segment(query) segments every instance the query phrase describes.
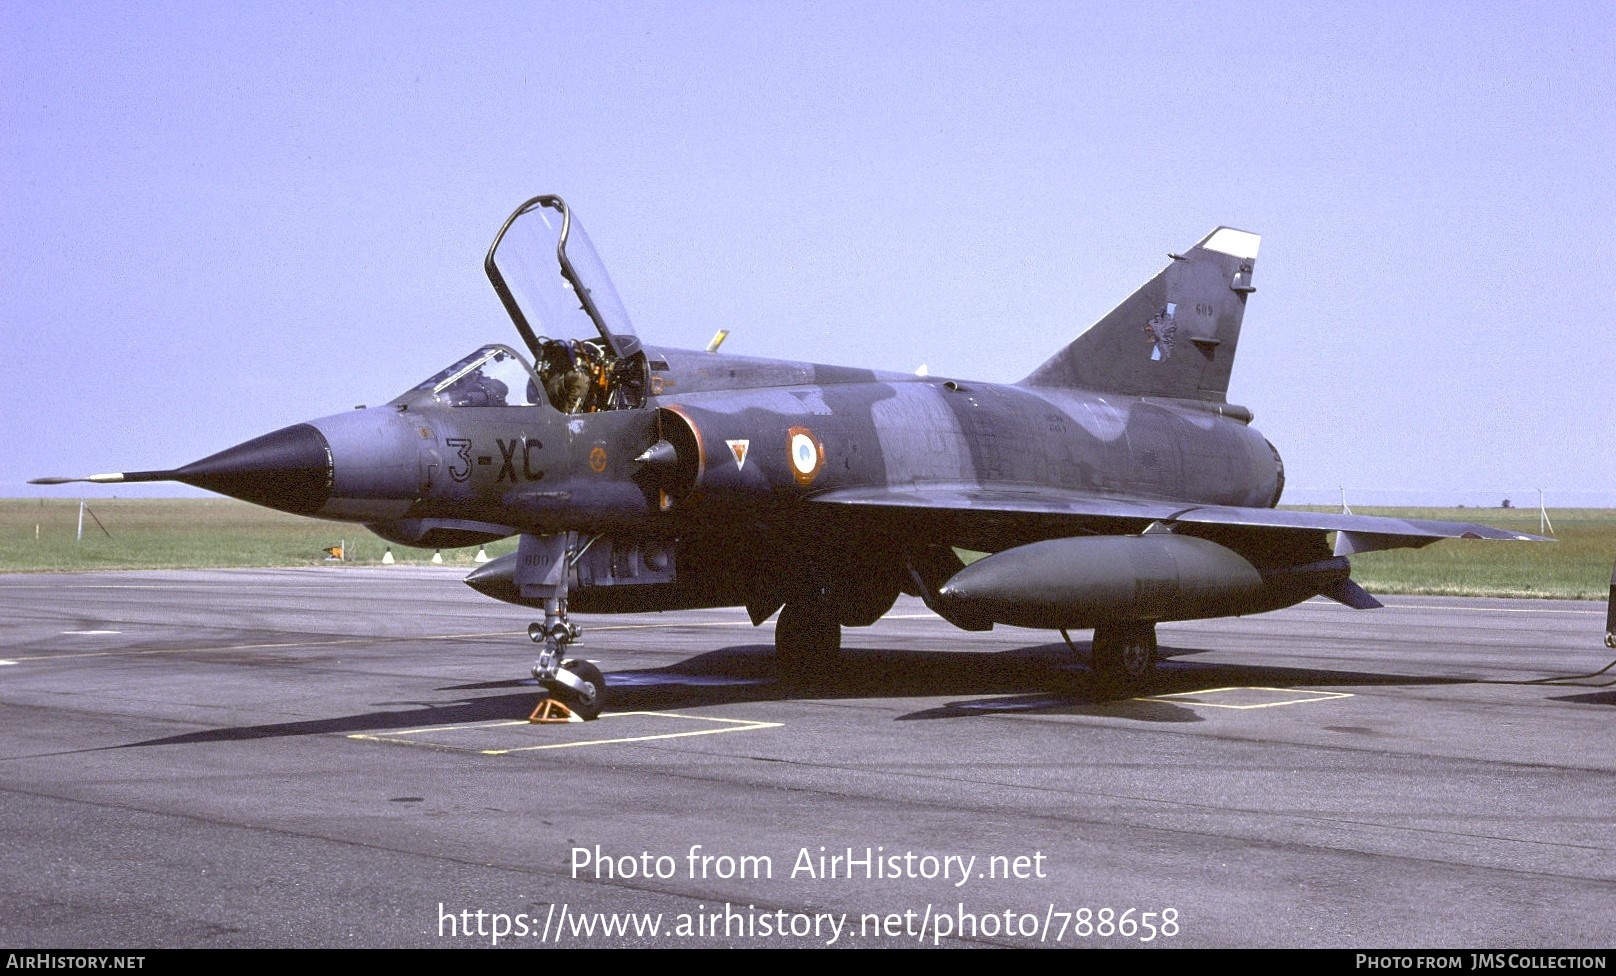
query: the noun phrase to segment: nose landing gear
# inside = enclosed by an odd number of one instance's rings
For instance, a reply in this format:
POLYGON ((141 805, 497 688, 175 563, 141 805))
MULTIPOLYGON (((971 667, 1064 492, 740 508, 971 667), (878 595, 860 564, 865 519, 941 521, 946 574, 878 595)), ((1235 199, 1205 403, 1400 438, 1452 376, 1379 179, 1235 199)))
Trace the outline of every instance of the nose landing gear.
POLYGON ((519 545, 516 581, 523 595, 541 598, 546 618, 529 626, 527 635, 535 643, 543 645, 543 650, 531 670, 532 675, 550 693, 550 698, 584 720, 592 720, 599 716, 605 701, 607 685, 599 668, 584 659, 566 657, 568 648, 581 637, 581 630, 567 618, 567 593, 571 554, 575 548, 576 534, 567 533, 549 536, 524 535, 519 545))
POLYGON ((564 657, 567 649, 581 634, 580 629, 566 621, 564 607, 552 613, 547 605, 546 623, 532 623, 528 631, 530 639, 545 646, 530 672, 549 693, 552 699, 558 701, 572 713, 587 721, 598 717, 605 701, 607 684, 602 673, 596 665, 584 659, 564 657))

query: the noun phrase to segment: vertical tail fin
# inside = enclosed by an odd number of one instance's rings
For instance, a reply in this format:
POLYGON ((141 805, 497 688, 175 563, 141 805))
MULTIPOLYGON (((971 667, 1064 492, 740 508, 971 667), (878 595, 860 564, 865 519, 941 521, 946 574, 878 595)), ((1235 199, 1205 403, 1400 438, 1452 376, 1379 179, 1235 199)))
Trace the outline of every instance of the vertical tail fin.
POLYGON ((1224 402, 1248 293, 1253 292, 1252 275, 1260 238, 1255 234, 1220 226, 1187 252, 1173 255, 1172 262, 1072 343, 1021 381, 1022 385, 1084 389, 1132 395, 1169 397, 1224 402))

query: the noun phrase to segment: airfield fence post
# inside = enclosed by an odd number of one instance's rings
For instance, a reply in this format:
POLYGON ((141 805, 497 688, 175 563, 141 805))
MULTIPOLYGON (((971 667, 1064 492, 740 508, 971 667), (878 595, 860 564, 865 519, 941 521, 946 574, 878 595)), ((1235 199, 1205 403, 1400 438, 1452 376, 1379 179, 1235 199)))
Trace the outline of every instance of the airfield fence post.
POLYGON ((82 542, 84 515, 85 501, 81 497, 79 505, 77 524, 76 542, 82 542))

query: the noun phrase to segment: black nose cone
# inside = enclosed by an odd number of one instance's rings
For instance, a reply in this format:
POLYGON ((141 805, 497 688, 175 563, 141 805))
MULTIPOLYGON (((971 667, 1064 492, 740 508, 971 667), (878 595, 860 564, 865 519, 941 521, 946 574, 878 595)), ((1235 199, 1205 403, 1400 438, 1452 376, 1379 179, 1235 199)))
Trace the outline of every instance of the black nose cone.
POLYGON ((518 554, 513 552, 494 559, 475 569, 464 579, 465 583, 482 594, 502 601, 531 606, 542 606, 543 600, 524 600, 514 579, 518 561, 518 554))
POLYGON ((329 500, 333 479, 333 462, 330 447, 324 435, 311 424, 299 424, 266 434, 182 467, 173 473, 173 479, 201 488, 261 505, 300 515, 313 515, 329 500))

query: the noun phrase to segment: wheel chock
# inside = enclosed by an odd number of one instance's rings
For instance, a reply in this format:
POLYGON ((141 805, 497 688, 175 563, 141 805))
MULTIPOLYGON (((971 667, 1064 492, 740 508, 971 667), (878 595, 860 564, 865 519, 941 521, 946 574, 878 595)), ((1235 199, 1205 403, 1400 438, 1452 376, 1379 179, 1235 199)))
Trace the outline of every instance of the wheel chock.
POLYGON ((580 723, 584 720, 562 702, 554 698, 546 697, 540 701, 529 717, 528 722, 535 724, 551 724, 580 723))

